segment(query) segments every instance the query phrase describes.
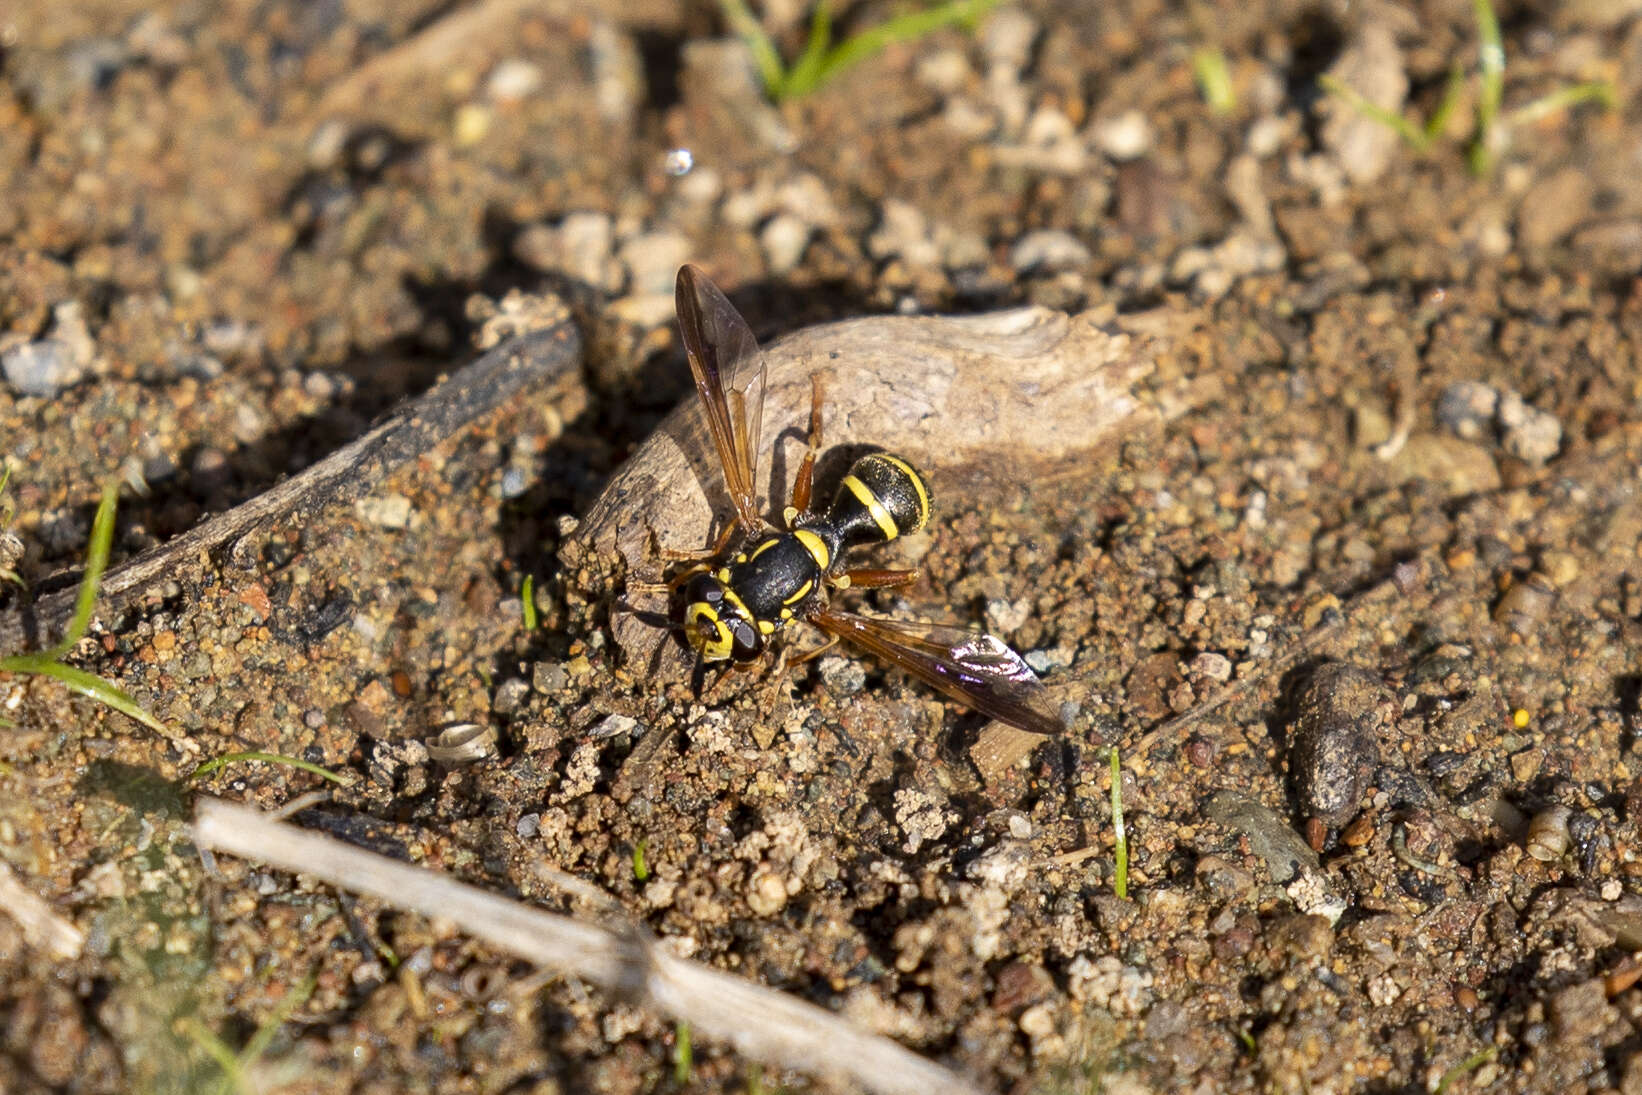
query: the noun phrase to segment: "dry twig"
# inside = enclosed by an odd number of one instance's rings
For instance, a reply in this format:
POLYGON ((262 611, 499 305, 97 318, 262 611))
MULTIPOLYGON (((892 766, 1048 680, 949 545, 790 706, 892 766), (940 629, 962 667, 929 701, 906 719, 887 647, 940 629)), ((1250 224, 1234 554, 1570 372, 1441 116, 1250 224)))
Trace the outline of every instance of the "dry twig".
POLYGON ((0 862, 0 909, 12 916, 21 926, 24 937, 31 945, 43 948, 55 958, 66 961, 78 958, 84 946, 84 933, 60 915, 45 901, 24 887, 6 864, 0 862))
POLYGON ((978 1088, 881 1036, 861 1031, 831 1013, 778 992, 674 956, 637 927, 614 930, 547 913, 420 868, 397 862, 327 837, 273 821, 254 809, 206 798, 199 803, 193 838, 202 847, 259 861, 376 898, 396 908, 455 921, 469 934, 558 973, 578 977, 691 1025, 698 1034, 730 1042, 744 1056, 775 1066, 824 1075, 841 1075, 862 1089, 885 1095, 923 1095, 930 1092, 978 1095, 978 1088))
MULTIPOLYGON (((526 388, 568 374, 580 361, 580 337, 564 308, 554 322, 496 347, 396 412, 361 437, 321 461, 246 502, 106 572, 101 582, 99 611, 106 614, 156 584, 198 566, 202 555, 220 550, 268 524, 361 497, 403 462, 425 453, 471 421, 495 409, 526 388)), ((0 614, 0 655, 18 652, 38 643, 40 636, 59 632, 74 610, 77 590, 71 589, 46 596, 21 609, 0 614)))

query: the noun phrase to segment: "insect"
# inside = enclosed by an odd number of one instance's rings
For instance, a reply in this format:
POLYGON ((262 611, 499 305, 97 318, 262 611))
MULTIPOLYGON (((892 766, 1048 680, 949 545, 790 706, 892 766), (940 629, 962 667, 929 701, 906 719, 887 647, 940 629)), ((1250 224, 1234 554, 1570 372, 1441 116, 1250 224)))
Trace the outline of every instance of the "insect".
POLYGON ((811 508, 815 459, 821 446, 822 398, 819 377, 813 377, 808 442, 779 528, 766 521, 759 508, 756 489, 766 362, 747 323, 704 273, 688 264, 677 273, 676 306, 689 362, 736 515, 707 559, 673 579, 680 613, 673 625, 704 664, 746 665, 764 656, 776 634, 796 619, 808 622, 832 637, 854 643, 983 714, 1035 733, 1054 734, 1066 729, 1043 684, 1015 651, 994 636, 933 622, 867 617, 830 606, 829 589, 896 587, 916 580, 917 571, 847 567, 846 555, 854 548, 887 542, 923 527, 932 512, 928 485, 908 461, 889 453, 871 452, 853 462, 829 505, 811 508), (723 555, 738 530, 743 542, 732 556, 723 555))

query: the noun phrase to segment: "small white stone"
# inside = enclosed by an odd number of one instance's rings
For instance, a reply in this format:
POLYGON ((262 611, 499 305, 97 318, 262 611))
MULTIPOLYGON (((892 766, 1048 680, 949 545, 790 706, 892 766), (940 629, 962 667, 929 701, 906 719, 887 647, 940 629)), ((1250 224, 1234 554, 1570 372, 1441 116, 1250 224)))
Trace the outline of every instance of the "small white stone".
POLYGON ((1091 136, 1096 149, 1115 162, 1128 162, 1139 158, 1149 152, 1154 142, 1154 135, 1148 119, 1139 110, 1129 110, 1113 118, 1096 121, 1091 130, 1091 136))
POLYGON ((507 103, 522 101, 539 89, 543 81, 543 71, 534 63, 518 58, 508 58, 501 61, 492 69, 485 86, 485 94, 493 101, 507 103))
POLYGON ((1010 253, 1010 264, 1020 273, 1057 273, 1085 269, 1092 260, 1090 250, 1067 231, 1052 229, 1041 229, 1026 233, 1016 243, 1010 253))
POLYGON ((787 885, 778 873, 768 870, 762 870, 755 874, 751 880, 747 897, 748 906, 755 915, 766 917, 773 915, 785 905, 788 897, 787 885))
POLYGON ((797 267, 808 245, 811 235, 811 227, 793 213, 782 212, 776 215, 767 222, 760 233, 760 245, 764 252, 767 265, 772 273, 785 274, 797 267))
POLYGON ((1053 1010, 1049 1004, 1037 1004, 1023 1011, 1018 1022, 1022 1032, 1035 1039, 1044 1037, 1054 1033, 1055 1027, 1053 1010))
POLYGON ((356 502, 355 509, 362 520, 381 528, 392 530, 402 530, 408 526, 412 509, 410 498, 400 494, 370 495, 356 502))

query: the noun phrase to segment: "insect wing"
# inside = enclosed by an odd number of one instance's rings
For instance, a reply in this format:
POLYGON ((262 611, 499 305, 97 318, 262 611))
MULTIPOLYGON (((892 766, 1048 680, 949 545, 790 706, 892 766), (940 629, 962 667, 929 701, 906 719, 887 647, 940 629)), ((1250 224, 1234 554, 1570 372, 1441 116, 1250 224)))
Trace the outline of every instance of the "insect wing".
POLYGON ((813 619, 817 625, 899 667, 977 711, 1030 732, 1047 735, 1063 733, 1066 728, 1046 688, 1018 653, 993 635, 930 622, 880 619, 825 608, 813 619))
POLYGON ((689 362, 739 522, 749 534, 764 528, 757 502, 757 470, 766 375, 765 360, 747 323, 715 285, 698 267, 686 264, 679 269, 676 287, 676 308, 689 362))

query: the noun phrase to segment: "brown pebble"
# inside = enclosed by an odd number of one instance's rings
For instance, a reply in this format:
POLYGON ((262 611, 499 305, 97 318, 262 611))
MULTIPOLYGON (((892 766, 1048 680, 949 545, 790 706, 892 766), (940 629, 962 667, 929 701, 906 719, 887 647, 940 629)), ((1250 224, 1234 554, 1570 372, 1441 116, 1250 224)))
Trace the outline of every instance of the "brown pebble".
POLYGON ((1216 750, 1214 744, 1209 739, 1194 735, 1185 743, 1185 756, 1189 763, 1199 768, 1206 768, 1214 761, 1216 750))
POLYGON ((1480 1005, 1480 1000, 1475 990, 1468 985, 1457 985, 1454 990, 1453 997, 1455 1005, 1468 1012, 1475 1011, 1480 1005))
POLYGON ((1267 938, 1272 949, 1281 951, 1293 958, 1304 960, 1324 957, 1332 950, 1335 940, 1333 928, 1325 917, 1308 914, 1297 914, 1287 916, 1271 925, 1267 932, 1267 938))
POLYGON ((1550 579, 1535 572, 1522 580, 1514 583, 1504 593, 1496 605, 1493 615, 1495 621, 1508 627, 1512 632, 1525 638, 1533 635, 1550 612, 1557 598, 1556 590, 1550 579))
POLYGON ((1397 707, 1395 699, 1374 673, 1345 663, 1327 663, 1316 669, 1300 688, 1292 705, 1295 713, 1289 762, 1299 815, 1337 826, 1357 811, 1369 779, 1378 762, 1381 739, 1394 723, 1397 707))
POLYGON ((1320 818, 1313 816, 1306 819, 1305 826, 1305 837, 1308 845, 1314 851, 1319 853, 1327 849, 1328 824, 1320 818))
POLYGON ((239 603, 248 607, 257 615, 260 620, 268 620, 272 614, 272 605, 269 596, 264 588, 259 584, 253 584, 240 591, 238 598, 239 603))
POLYGON ((1229 960, 1243 957, 1252 949, 1254 942, 1254 932, 1247 927, 1237 926, 1230 929, 1214 940, 1213 949, 1216 956, 1222 960, 1229 960))
POLYGON ((1604 987, 1607 997, 1611 999, 1628 990, 1642 977, 1642 962, 1633 954, 1621 960, 1615 968, 1604 976, 1604 987))
POLYGON ((1054 980, 1040 965, 1015 960, 997 973, 992 999, 992 1006, 995 1011, 1008 1014, 1014 1014, 1049 997, 1054 991, 1054 980))
POLYGON ((1371 841, 1376 829, 1372 813, 1363 813, 1356 818, 1342 831, 1340 839, 1342 844, 1354 848, 1361 847, 1371 841))

